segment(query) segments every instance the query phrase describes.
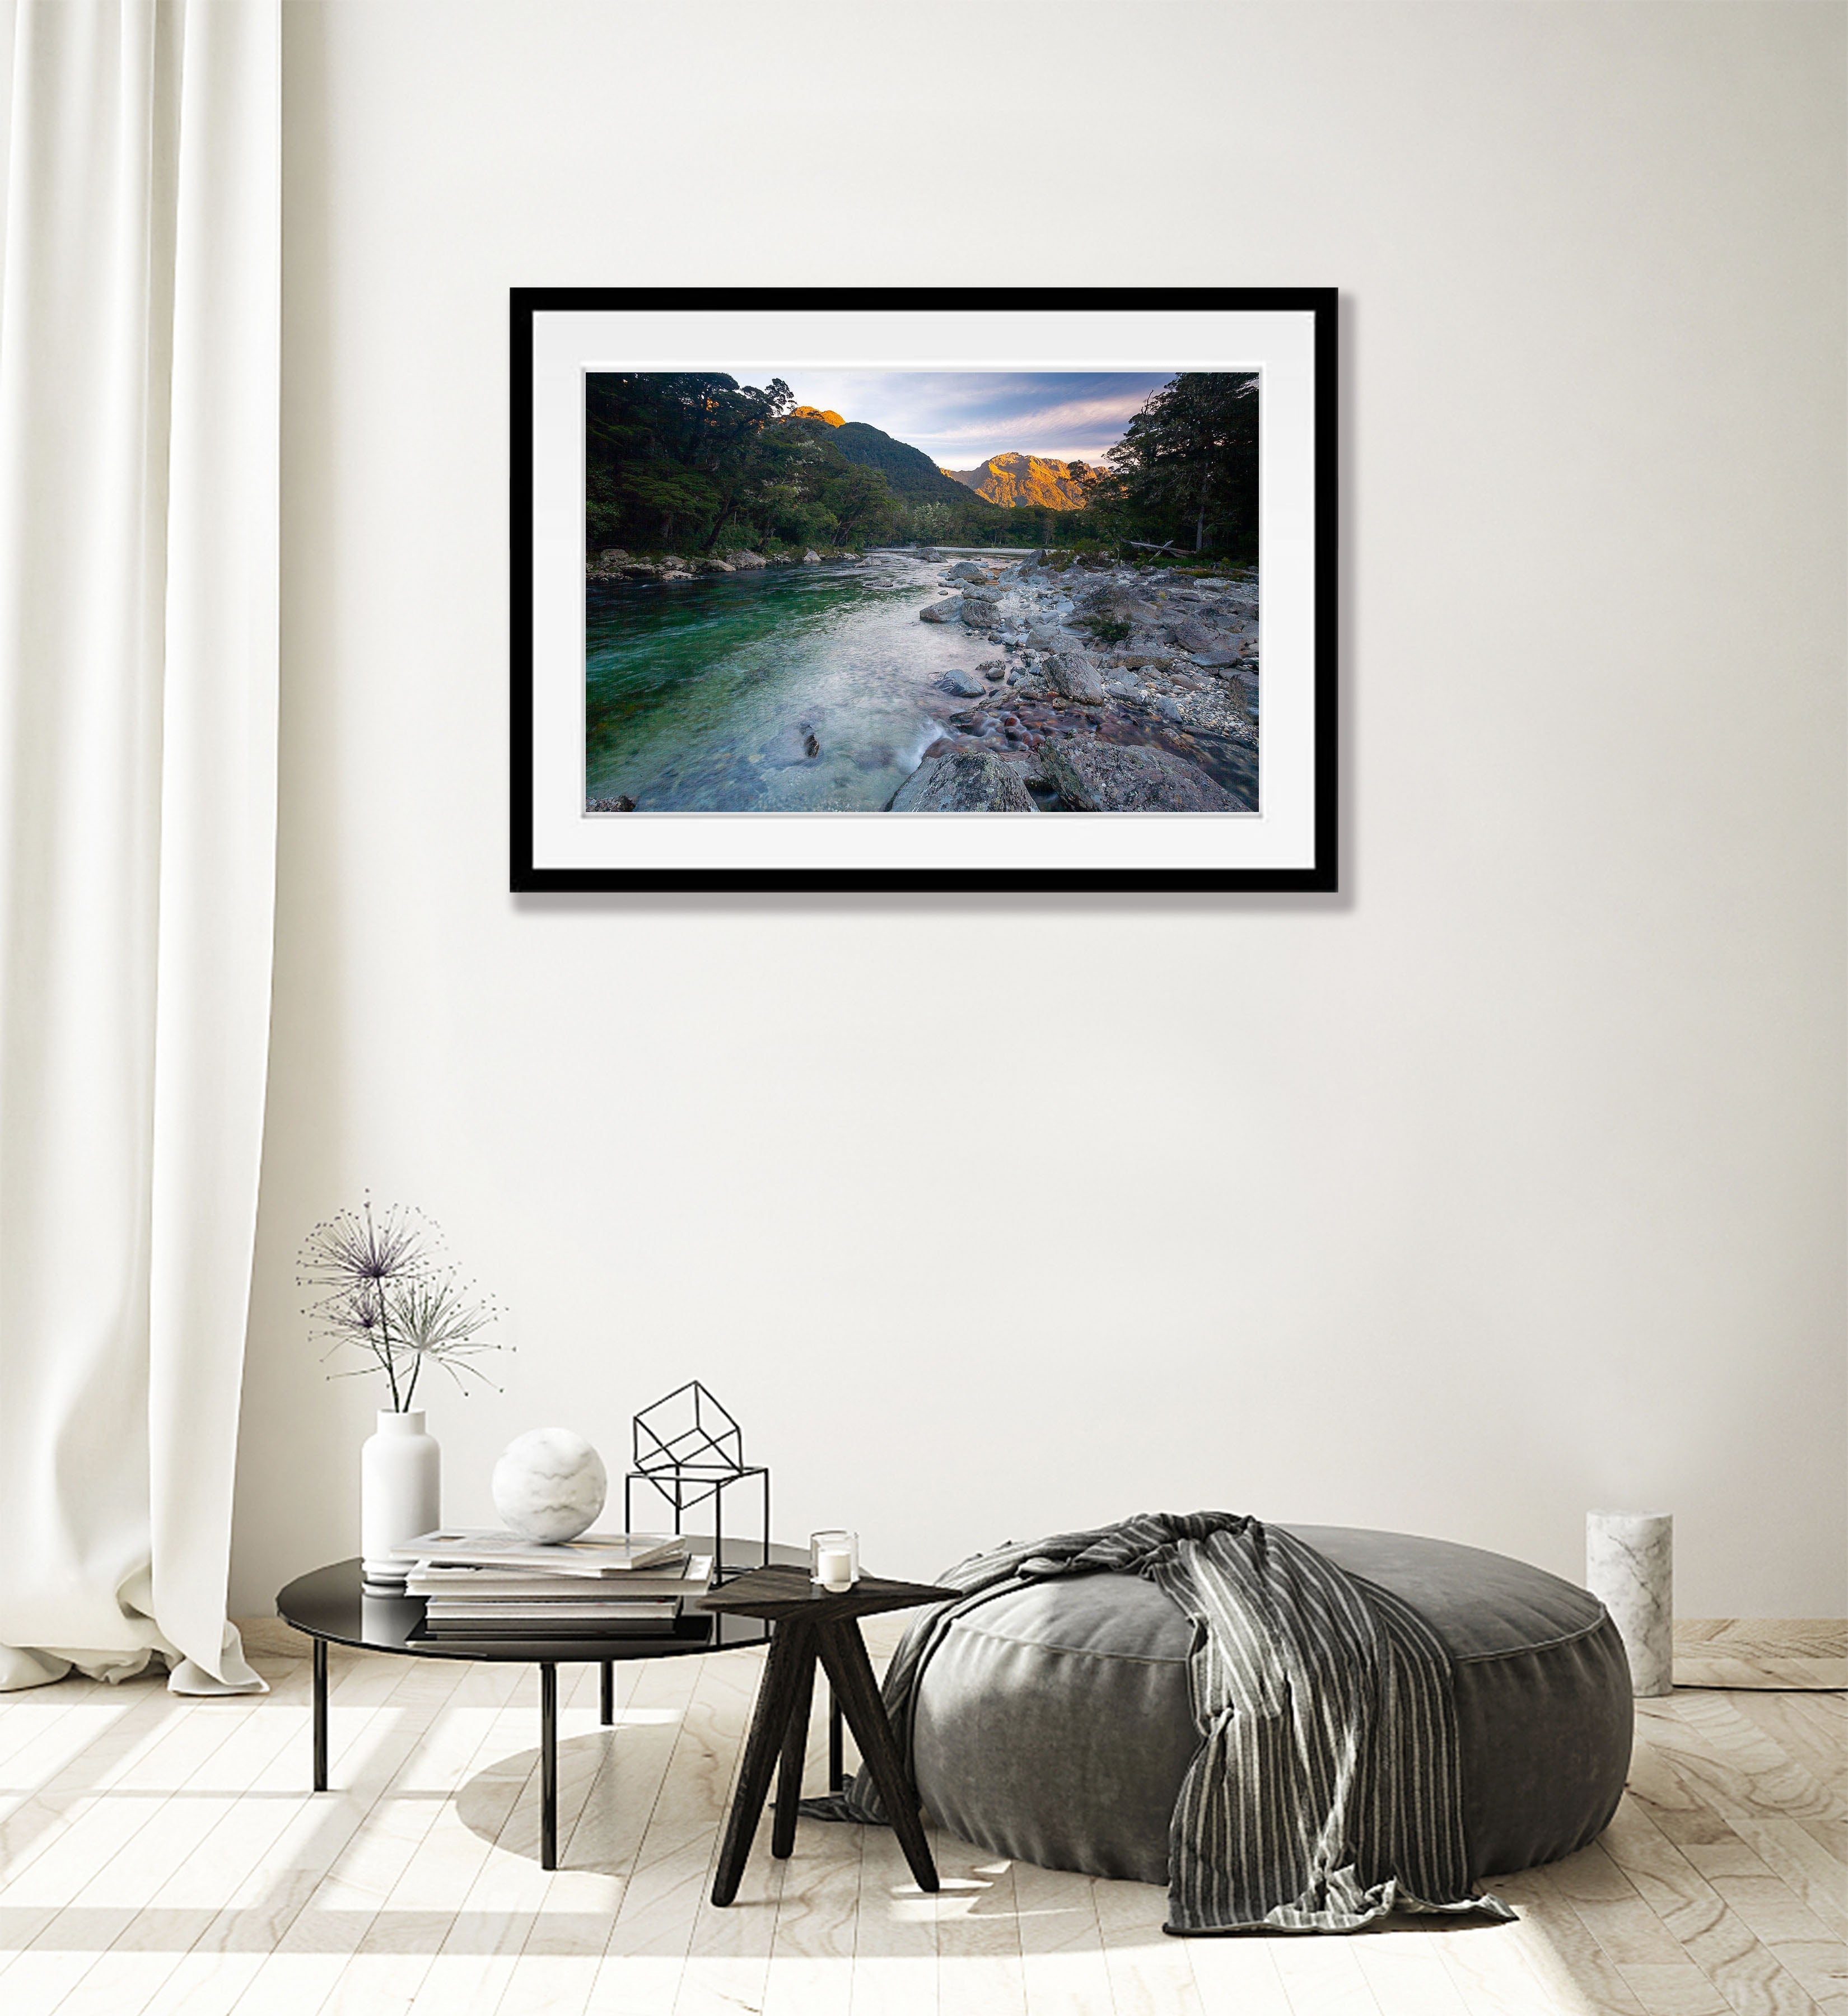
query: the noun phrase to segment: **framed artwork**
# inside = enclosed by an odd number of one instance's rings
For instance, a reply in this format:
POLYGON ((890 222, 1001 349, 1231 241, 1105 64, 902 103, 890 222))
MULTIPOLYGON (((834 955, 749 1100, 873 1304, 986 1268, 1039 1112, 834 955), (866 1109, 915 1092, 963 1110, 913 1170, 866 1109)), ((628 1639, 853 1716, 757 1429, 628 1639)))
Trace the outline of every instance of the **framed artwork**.
POLYGON ((1334 290, 737 290, 517 289, 511 295, 511 887, 515 890, 1333 890, 1336 889, 1335 293, 1334 290))

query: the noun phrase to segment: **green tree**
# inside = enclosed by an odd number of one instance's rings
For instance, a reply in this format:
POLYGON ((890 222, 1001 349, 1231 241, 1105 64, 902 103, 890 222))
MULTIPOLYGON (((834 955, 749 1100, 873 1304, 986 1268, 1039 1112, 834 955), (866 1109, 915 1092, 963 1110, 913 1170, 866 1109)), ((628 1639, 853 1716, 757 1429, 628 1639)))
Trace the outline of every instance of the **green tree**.
POLYGON ((1259 419, 1258 379, 1249 374, 1199 372, 1180 373, 1147 400, 1108 456, 1111 473, 1094 487, 1095 506, 1101 518, 1125 535, 1140 531, 1162 540, 1191 541, 1196 553, 1212 545, 1234 549, 1254 542, 1257 531, 1259 419))
POLYGON ((891 488, 883 476, 874 469, 850 465, 824 484, 821 500, 834 517, 836 539, 843 543, 860 542, 885 535, 896 514, 896 504, 891 488))

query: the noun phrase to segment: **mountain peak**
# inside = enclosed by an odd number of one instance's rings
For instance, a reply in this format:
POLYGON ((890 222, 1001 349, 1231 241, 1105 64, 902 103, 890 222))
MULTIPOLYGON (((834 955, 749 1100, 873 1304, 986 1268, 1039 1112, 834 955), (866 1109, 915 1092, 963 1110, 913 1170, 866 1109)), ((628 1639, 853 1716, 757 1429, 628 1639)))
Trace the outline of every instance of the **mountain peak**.
POLYGON ((1060 510, 1079 510, 1086 501, 1083 484, 1070 475, 1068 463, 1010 451, 996 454, 971 470, 943 470, 943 474, 1002 507, 1025 505, 1060 510))

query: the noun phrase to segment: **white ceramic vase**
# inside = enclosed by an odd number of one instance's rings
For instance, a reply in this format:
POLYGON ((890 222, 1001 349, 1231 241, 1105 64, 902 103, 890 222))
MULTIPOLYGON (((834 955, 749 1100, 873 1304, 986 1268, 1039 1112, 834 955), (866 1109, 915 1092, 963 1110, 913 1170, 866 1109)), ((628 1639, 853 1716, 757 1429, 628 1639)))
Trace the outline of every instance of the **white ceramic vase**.
POLYGON ((440 1525, 440 1446, 426 1431, 423 1410, 380 1410, 375 1433, 362 1445, 361 1461, 361 1518, 363 1580, 369 1586, 401 1589, 415 1558, 402 1551, 404 1542, 434 1530, 440 1525))

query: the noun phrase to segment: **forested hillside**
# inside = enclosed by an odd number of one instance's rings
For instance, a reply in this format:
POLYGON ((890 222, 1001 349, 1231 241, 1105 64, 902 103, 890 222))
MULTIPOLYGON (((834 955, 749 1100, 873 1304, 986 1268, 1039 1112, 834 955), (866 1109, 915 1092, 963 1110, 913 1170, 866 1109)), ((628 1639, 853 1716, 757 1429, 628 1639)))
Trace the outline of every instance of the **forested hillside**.
POLYGON ((586 533, 590 551, 618 546, 649 552, 678 546, 699 552, 769 543, 848 545, 888 535, 893 515, 893 494, 881 475, 850 460, 833 445, 834 430, 821 421, 791 421, 790 388, 780 379, 762 388, 744 387, 723 373, 589 373, 586 380, 586 533))
POLYGON ((959 506, 964 500, 958 485, 923 452, 863 423, 847 422, 830 430, 830 437, 847 459, 858 465, 879 471, 897 497, 908 502, 944 502, 959 506))

